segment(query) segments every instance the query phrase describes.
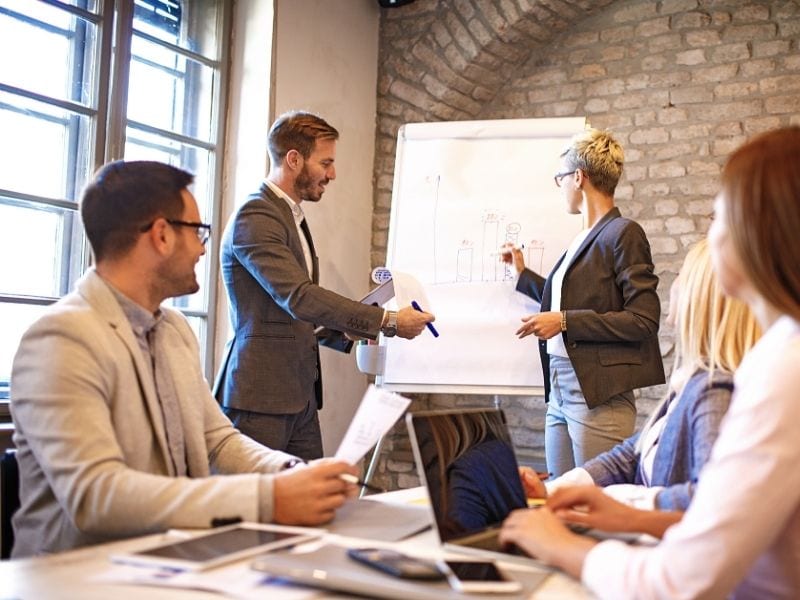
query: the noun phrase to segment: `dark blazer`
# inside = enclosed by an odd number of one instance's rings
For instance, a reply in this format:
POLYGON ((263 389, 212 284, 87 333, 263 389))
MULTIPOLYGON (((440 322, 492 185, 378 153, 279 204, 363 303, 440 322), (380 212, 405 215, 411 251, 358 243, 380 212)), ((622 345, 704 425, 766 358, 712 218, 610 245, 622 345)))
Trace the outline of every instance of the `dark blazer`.
MULTIPOLYGON (((567 331, 563 333, 565 346, 589 408, 594 408, 618 393, 666 382, 657 335, 660 316, 660 303, 657 293, 658 278, 655 274, 649 244, 642 228, 634 221, 622 217, 616 206, 596 224, 578 249, 564 276, 561 294, 561 309, 566 311, 567 331)), ((563 260, 563 255, 546 279, 526 268, 521 274, 516 289, 538 301, 542 312, 550 311, 552 276, 563 260)), ((550 388, 549 363, 545 340, 539 340, 539 348, 544 374, 545 400, 549 399, 550 388)))
POLYGON ((348 352, 351 345, 340 332, 346 332, 360 337, 377 338, 383 316, 383 309, 354 301, 320 287, 318 283, 318 260, 308 228, 304 226, 313 259, 313 276, 309 278, 300 238, 291 210, 285 200, 278 196, 263 182, 259 193, 251 195, 231 218, 224 232, 221 245, 221 271, 229 302, 229 315, 234 337, 229 341, 214 387, 214 394, 222 406, 268 414, 292 414, 302 411, 312 400, 320 409, 322 401, 319 355, 319 343, 348 352), (317 326, 329 327, 319 339, 314 331, 317 326))

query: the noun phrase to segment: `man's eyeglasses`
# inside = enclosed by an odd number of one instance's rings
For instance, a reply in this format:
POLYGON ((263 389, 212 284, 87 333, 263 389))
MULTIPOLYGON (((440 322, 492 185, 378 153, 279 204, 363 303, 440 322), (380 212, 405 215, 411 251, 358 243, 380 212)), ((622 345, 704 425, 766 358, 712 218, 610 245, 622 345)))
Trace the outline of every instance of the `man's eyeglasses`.
MULTIPOLYGON (((173 219, 165 219, 170 225, 194 228, 198 239, 202 245, 206 245, 211 233, 211 225, 198 222, 190 222, 173 219)), ((145 232, 152 228, 155 222, 154 220, 140 229, 141 232, 145 232)))
POLYGON ((561 187, 561 185, 563 178, 569 175, 574 174, 577 170, 578 169, 570 171, 558 173, 554 176, 554 180, 557 187, 561 187))

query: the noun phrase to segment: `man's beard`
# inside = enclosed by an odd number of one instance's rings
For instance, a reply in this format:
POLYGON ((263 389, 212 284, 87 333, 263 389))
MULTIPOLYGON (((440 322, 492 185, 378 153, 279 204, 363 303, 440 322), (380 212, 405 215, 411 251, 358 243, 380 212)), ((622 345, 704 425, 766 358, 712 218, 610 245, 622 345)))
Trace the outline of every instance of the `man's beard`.
POLYGON ((317 193, 315 189, 318 183, 325 182, 327 185, 328 179, 321 180, 315 183, 309 174, 306 165, 304 165, 297 177, 294 184, 294 190, 298 198, 303 201, 317 202, 321 200, 322 195, 324 191, 317 193))
POLYGON ((158 270, 159 276, 160 293, 165 299, 189 295, 198 292, 200 287, 197 278, 195 269, 196 265, 193 264, 190 272, 187 265, 172 263, 168 263, 159 266, 158 270))

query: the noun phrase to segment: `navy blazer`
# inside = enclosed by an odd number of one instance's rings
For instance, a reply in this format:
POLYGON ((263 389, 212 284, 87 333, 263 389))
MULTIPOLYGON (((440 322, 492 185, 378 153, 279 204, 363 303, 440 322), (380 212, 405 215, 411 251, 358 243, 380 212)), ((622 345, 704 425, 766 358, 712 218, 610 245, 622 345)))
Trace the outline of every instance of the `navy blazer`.
MULTIPOLYGON (((660 301, 657 294, 658 278, 655 274, 649 243, 642 228, 634 221, 622 217, 616 206, 600 219, 577 250, 564 275, 561 293, 561 309, 566 311, 567 330, 562 333, 566 349, 589 408, 594 408, 616 395, 633 389, 664 383, 665 377, 657 335, 660 316, 660 301)), ((552 276, 564 259, 563 254, 546 279, 527 268, 520 274, 516 289, 538 301, 542 312, 550 311, 552 276)), ((540 357, 544 374, 545 400, 549 399, 550 388, 549 361, 545 340, 539 340, 540 357)))
POLYGON ((318 286, 318 261, 309 229, 305 231, 313 259, 313 274, 309 277, 299 234, 289 205, 263 182, 259 192, 251 196, 232 216, 224 232, 221 245, 221 273, 229 301, 229 315, 234 337, 229 341, 214 387, 214 394, 223 406, 267 414, 296 414, 314 401, 319 409, 322 405, 322 390, 318 347, 320 343, 347 352, 351 345, 339 332, 347 332, 359 337, 377 338, 383 317, 383 309, 346 298, 318 286), (326 327, 320 337, 314 332, 317 326, 326 327))

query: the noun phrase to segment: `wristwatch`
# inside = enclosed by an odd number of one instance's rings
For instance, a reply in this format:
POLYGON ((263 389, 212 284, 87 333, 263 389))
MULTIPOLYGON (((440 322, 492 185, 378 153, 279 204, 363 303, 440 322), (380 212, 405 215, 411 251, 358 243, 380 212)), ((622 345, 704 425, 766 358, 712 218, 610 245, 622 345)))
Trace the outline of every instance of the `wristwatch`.
POLYGON ((381 333, 386 337, 392 337, 396 336, 397 332, 397 311, 387 311, 385 322, 381 327, 381 333))
POLYGON ((291 458, 284 463, 281 467, 281 471, 283 471, 294 468, 296 466, 301 464, 305 464, 304 460, 300 458, 291 458))

